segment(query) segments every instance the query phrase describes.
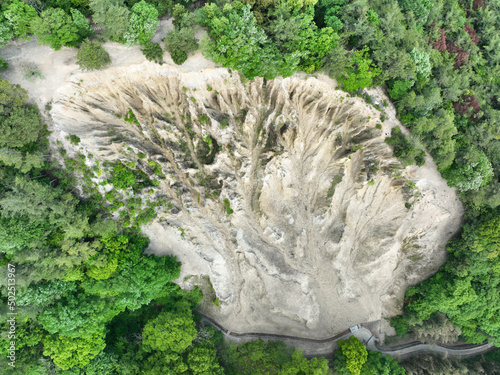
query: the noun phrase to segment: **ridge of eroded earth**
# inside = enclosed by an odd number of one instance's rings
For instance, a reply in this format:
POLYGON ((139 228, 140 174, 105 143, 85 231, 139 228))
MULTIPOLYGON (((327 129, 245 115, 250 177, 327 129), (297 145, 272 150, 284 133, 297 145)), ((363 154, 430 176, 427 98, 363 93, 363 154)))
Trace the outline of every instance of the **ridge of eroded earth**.
POLYGON ((244 84, 237 74, 221 69, 184 73, 174 68, 144 64, 126 68, 113 68, 101 72, 75 75, 56 95, 51 114, 56 135, 74 134, 81 138, 80 147, 100 160, 132 162, 140 152, 160 164, 165 178, 154 190, 155 196, 165 197, 173 206, 162 211, 154 223, 143 228, 151 240, 150 251, 159 254, 175 254, 183 264, 180 285, 201 284, 207 297, 200 308, 230 330, 241 332, 268 332, 318 338, 328 337, 355 324, 394 315, 400 311, 406 286, 420 282, 436 271, 445 260, 445 244, 460 226, 462 207, 455 194, 440 177, 433 162, 428 158, 425 166, 403 168, 384 142, 384 133, 375 126, 381 123, 379 112, 358 98, 351 98, 322 80, 297 76, 269 81, 258 79, 244 84), (139 123, 123 121, 131 110, 139 123))

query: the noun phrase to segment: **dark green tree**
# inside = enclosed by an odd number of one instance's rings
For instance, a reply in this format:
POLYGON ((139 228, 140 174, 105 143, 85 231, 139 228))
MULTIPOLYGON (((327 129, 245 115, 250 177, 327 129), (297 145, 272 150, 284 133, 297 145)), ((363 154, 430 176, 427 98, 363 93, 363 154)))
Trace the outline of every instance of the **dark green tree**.
POLYGON ((195 37, 192 29, 184 28, 180 30, 174 30, 168 33, 164 41, 165 43, 166 49, 170 54, 174 63, 178 65, 182 65, 187 59, 189 53, 196 51, 198 48, 198 44, 195 37))
POLYGON ((111 63, 111 59, 109 53, 104 49, 100 43, 96 41, 94 42, 87 39, 84 40, 79 49, 77 56, 77 63, 82 70, 94 70, 101 69, 107 66, 111 63))
POLYGON ((141 49, 143 53, 147 60, 158 63, 158 64, 162 65, 163 63, 163 51, 160 45, 159 44, 149 41, 145 43, 144 48, 141 49))

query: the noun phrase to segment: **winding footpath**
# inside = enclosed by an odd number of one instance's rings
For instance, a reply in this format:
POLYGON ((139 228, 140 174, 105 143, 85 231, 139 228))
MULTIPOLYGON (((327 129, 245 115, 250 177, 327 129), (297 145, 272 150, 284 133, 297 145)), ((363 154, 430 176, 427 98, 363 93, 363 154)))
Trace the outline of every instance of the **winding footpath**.
POLYGON ((227 337, 236 342, 244 342, 257 339, 258 338, 268 340, 280 340, 303 351, 306 357, 324 356, 329 357, 337 347, 337 341, 341 339, 346 339, 352 335, 358 337, 366 346, 368 350, 375 351, 397 358, 404 358, 417 353, 434 353, 456 357, 466 358, 485 353, 494 349, 495 345, 487 343, 478 345, 447 346, 442 344, 425 344, 417 341, 392 347, 385 347, 381 346, 377 343, 378 339, 370 330, 362 325, 354 332, 349 329, 334 336, 323 339, 315 339, 284 335, 260 333, 240 333, 229 331, 211 318, 200 312, 196 312, 202 319, 202 321, 213 326, 219 330, 227 337))

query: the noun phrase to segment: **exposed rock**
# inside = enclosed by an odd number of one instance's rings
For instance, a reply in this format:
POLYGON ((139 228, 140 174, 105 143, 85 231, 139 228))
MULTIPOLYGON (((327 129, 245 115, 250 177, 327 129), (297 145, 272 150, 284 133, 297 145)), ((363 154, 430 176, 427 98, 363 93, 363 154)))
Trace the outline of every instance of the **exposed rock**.
POLYGON ((138 151, 161 163, 166 179, 158 186, 174 206, 173 210, 160 214, 160 219, 143 229, 151 238, 150 251, 159 254, 176 254, 183 264, 180 284, 188 285, 208 274, 220 308, 206 301, 202 309, 230 330, 242 332, 267 332, 318 338, 328 337, 355 324, 398 314, 406 287, 427 278, 438 269, 445 259, 444 245, 459 227, 462 209, 454 191, 446 186, 430 159, 423 168, 411 167, 403 169, 376 126, 381 114, 358 98, 352 98, 317 79, 295 77, 270 81, 257 80, 243 84, 237 74, 230 74, 224 69, 212 69, 202 73, 183 73, 174 68, 146 64, 126 69, 114 68, 103 72, 77 75, 56 96, 51 113, 55 130, 80 136, 83 146, 96 157, 107 160, 134 160, 138 151), (141 124, 126 123, 123 119, 130 108, 141 124), (125 152, 123 142, 136 153, 125 152))

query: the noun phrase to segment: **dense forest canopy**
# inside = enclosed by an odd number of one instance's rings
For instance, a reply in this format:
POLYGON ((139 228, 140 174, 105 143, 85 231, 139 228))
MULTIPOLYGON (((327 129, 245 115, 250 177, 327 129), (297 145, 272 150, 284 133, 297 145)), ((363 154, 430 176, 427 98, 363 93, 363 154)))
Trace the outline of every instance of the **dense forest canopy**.
MULTIPOLYGON (((358 96, 366 87, 385 86, 403 124, 409 128, 415 140, 408 139, 397 129, 387 141, 406 165, 424 163, 424 148, 432 155, 448 184, 458 189, 468 211, 461 235, 450 242, 448 261, 434 277, 408 290, 404 315, 392 321, 400 335, 432 328, 444 337, 451 328, 469 343, 491 342, 500 345, 500 136, 500 0, 262 0, 199 2, 175 0, 0 0, 0 48, 15 40, 34 38, 56 50, 66 47, 78 48, 78 65, 85 70, 100 69, 111 62, 101 43, 108 40, 139 46, 148 60, 163 63, 163 47, 151 41, 161 17, 173 17, 174 28, 163 42, 175 63, 180 65, 197 49, 217 63, 240 72, 245 78, 289 76, 297 72, 327 72, 346 91, 358 96), (208 33, 200 42, 194 37, 200 27, 208 33)), ((118 192, 104 197, 93 189, 84 160, 68 158, 62 167, 48 145, 47 129, 36 106, 29 103, 27 94, 21 87, 0 80, 0 262, 2 266, 2 320, 7 316, 6 265, 15 263, 19 305, 16 368, 7 367, 5 329, 2 333, 2 368, 13 374, 244 374, 327 374, 327 360, 306 360, 302 354, 277 343, 256 342, 237 346, 223 344, 219 333, 201 324, 192 312, 201 298, 199 290, 184 291, 171 282, 178 277, 180 264, 173 258, 143 254, 149 242, 137 228, 155 217, 155 208, 168 203, 160 202, 144 210, 140 198, 123 200, 118 192), (110 219, 111 214, 125 205, 128 209, 118 222, 110 219)), ((405 373, 395 362, 365 349, 354 340, 341 344, 334 365, 339 374, 405 373)), ((118 163, 109 167, 115 189, 132 186, 135 193, 158 183, 134 166, 118 163)), ((425 367, 446 373, 447 369, 497 368, 498 354, 473 365, 432 359, 404 363, 408 373, 426 373, 425 367)), ((7 62, 0 58, 0 71, 8 68, 7 62)), ((133 113, 124 120, 134 121, 133 113)), ((153 161, 148 168, 157 169, 153 161)))

